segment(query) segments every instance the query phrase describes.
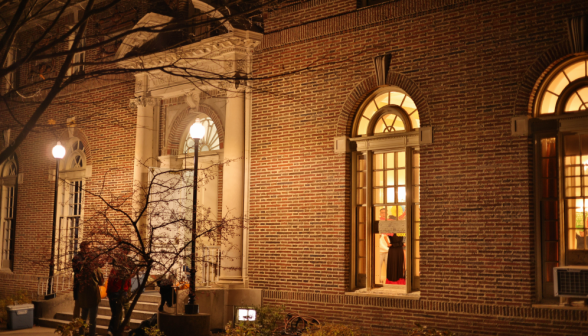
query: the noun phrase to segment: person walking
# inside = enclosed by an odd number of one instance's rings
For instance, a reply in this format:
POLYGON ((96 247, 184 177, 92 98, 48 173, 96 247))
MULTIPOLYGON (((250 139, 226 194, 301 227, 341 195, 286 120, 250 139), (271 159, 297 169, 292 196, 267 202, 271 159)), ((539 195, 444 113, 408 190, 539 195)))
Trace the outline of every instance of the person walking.
MULTIPOLYGON (((81 309, 81 318, 89 324, 89 336, 96 336, 96 322, 99 302, 101 302, 100 289, 99 287, 104 284, 104 278, 99 266, 98 258, 94 254, 90 252, 90 244, 88 243, 85 248, 86 252, 83 256, 78 279, 79 283, 78 297, 78 304, 81 309)), ((84 329, 82 326, 79 333, 80 335, 84 335, 84 329)))

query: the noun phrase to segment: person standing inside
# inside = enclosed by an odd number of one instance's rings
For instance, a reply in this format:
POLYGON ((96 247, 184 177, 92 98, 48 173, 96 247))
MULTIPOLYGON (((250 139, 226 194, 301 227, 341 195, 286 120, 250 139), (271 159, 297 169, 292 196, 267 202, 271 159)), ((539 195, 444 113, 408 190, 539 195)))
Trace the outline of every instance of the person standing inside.
POLYGON ((120 252, 115 255, 113 259, 112 266, 108 279, 107 294, 112 315, 109 324, 108 331, 112 334, 116 333, 120 327, 123 315, 122 315, 124 306, 127 301, 128 293, 131 286, 132 270, 127 257, 129 250, 128 245, 122 244, 119 250, 120 252))
MULTIPOLYGON (((84 250, 86 251, 82 257, 78 280, 79 282, 79 288, 77 297, 78 299, 78 304, 81 309, 81 318, 89 324, 89 336, 96 336, 96 321, 98 309, 98 306, 101 300, 100 291, 100 287, 104 282, 104 278, 99 266, 101 266, 96 255, 90 251, 90 245, 88 242, 84 250)), ((84 329, 82 326, 79 333, 80 335, 84 335, 84 329)))

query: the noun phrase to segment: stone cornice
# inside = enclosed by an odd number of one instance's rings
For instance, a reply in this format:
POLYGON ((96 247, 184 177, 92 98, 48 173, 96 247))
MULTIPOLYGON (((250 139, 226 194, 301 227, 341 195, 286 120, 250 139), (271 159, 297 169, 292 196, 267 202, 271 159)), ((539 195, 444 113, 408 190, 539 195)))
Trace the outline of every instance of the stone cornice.
POLYGON ((260 44, 263 35, 259 33, 248 31, 244 31, 235 29, 233 32, 205 39, 196 43, 146 56, 125 60, 118 63, 119 67, 130 69, 146 69, 170 65, 176 63, 179 67, 203 60, 207 60, 228 53, 232 52, 244 54, 252 54, 253 50, 260 44))

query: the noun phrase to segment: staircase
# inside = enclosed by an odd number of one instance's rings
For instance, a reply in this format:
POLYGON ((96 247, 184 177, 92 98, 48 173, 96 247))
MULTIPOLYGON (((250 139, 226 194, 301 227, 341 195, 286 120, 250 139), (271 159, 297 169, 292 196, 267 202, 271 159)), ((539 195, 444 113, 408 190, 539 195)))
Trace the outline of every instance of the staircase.
MULTIPOLYGON (((156 291, 146 291, 141 296, 131 315, 130 327, 133 329, 139 327, 141 322, 148 319, 157 312, 160 300, 160 294, 156 291)), ((99 335, 107 335, 107 330, 111 316, 111 312, 108 300, 108 298, 103 298, 99 305, 98 312, 96 333, 99 335)), ((39 318, 38 325, 51 328, 56 328, 60 325, 64 325, 70 323, 73 319, 73 311, 55 313, 57 314, 52 318, 39 318)))

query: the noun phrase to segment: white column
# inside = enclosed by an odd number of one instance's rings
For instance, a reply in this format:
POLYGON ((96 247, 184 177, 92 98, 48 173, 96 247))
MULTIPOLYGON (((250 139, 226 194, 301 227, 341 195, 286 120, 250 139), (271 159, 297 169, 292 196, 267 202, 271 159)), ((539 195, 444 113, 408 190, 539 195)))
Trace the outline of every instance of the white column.
MULTIPOLYGON (((223 180, 222 213, 224 219, 239 218, 239 224, 243 224, 244 190, 244 166, 245 144, 245 96, 243 90, 228 90, 227 97, 224 148, 224 161, 235 160, 223 166, 223 180)), ((233 233, 225 239, 221 247, 221 256, 222 254, 220 283, 243 283, 242 269, 243 265, 243 230, 240 226, 237 230, 229 230, 233 233)))
MULTIPOLYGON (((139 97, 131 100, 131 106, 137 106, 137 112, 136 135, 134 164, 133 187, 134 192, 133 199, 133 208, 136 216, 145 203, 145 199, 144 189, 147 185, 148 181, 148 167, 154 166, 156 159, 153 152, 154 124, 153 115, 154 117, 154 108, 157 102, 156 98, 149 98, 139 97)), ((139 224, 143 235, 145 232, 146 217, 141 217, 139 224)))

